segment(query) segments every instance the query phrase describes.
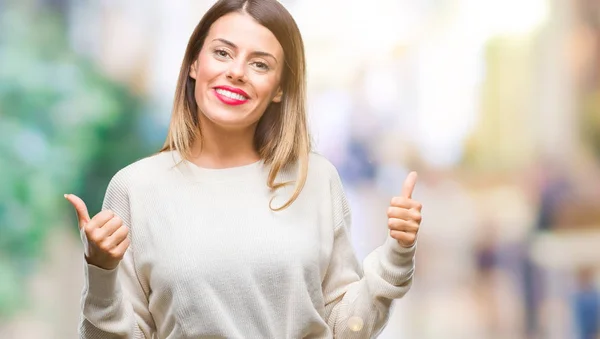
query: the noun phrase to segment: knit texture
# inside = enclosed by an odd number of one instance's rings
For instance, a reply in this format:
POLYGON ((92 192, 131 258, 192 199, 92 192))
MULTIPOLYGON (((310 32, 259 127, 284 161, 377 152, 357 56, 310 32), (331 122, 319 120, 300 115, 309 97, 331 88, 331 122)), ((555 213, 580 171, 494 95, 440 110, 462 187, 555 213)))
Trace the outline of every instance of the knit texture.
MULTIPOLYGON (((299 198, 287 209, 277 212, 269 208, 270 201, 276 207, 282 205, 293 192, 293 184, 272 192, 266 185, 268 169, 261 161, 249 165, 224 169, 205 169, 181 159, 177 152, 165 152, 139 160, 120 171, 110 180, 102 209, 111 209, 130 229, 131 244, 119 266, 113 270, 106 270, 84 263, 85 275, 79 338, 92 339, 127 338, 249 338, 253 339, 346 338, 375 338, 388 321, 392 300, 402 297, 409 289, 413 278, 415 246, 403 249, 391 236, 360 264, 352 247, 350 233, 350 212, 339 175, 334 166, 319 154, 310 154, 307 182, 299 198)), ((278 181, 295 180, 295 168, 280 172, 278 181)), ((373 228, 387 225, 368 225, 373 228)))

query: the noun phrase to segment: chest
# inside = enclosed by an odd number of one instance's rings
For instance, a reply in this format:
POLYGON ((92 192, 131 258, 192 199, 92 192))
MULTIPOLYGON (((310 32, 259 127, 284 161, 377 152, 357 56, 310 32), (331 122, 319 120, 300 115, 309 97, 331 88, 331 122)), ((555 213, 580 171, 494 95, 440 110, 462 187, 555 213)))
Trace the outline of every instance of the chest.
MULTIPOLYGON (((239 185, 221 186, 198 185, 181 188, 174 192, 167 189, 152 193, 158 196, 163 195, 155 201, 169 201, 168 205, 157 203, 153 206, 145 206, 144 210, 148 211, 137 227, 143 227, 146 234, 145 251, 153 253, 149 262, 139 264, 153 267, 153 279, 161 283, 194 279, 194 283, 214 287, 233 286, 253 280, 259 281, 300 279, 320 284, 329 260, 328 245, 332 239, 324 222, 318 203, 300 199, 290 207, 282 211, 273 211, 269 206, 272 196, 263 185, 252 185, 240 183, 239 185)), ((284 201, 285 193, 271 201, 276 206, 284 201)))

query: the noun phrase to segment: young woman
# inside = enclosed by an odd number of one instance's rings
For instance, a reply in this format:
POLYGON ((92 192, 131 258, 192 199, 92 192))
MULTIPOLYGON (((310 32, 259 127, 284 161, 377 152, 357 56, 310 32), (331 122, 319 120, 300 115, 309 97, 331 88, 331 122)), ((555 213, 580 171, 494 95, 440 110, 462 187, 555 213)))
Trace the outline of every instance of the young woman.
POLYGON ((220 0, 205 14, 190 38, 181 69, 167 141, 159 153, 136 162, 116 173, 108 187, 102 212, 90 219, 84 201, 73 195, 65 195, 77 210, 85 251, 85 286, 82 297, 81 338, 370 338, 376 336, 386 324, 392 301, 405 295, 412 282, 417 231, 421 220, 421 205, 410 198, 417 176, 411 172, 400 196, 394 197, 388 210, 390 234, 384 244, 369 255, 360 267, 350 241, 350 212, 337 171, 325 158, 311 152, 306 119, 305 49, 298 28, 290 15, 277 0, 220 0))

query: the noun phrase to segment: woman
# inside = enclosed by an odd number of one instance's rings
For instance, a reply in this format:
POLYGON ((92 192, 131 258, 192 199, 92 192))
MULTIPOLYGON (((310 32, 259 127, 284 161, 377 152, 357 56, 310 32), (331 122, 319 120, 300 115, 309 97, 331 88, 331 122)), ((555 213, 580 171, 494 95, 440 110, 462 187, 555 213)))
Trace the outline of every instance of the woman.
POLYGON ((205 14, 190 38, 181 69, 167 140, 161 152, 124 168, 114 176, 108 187, 102 212, 90 219, 84 201, 73 195, 65 195, 77 211, 86 251, 85 286, 82 298, 81 338, 368 338, 376 336, 386 324, 392 300, 404 296, 412 283, 416 235, 421 219, 421 205, 410 197, 417 175, 413 173, 407 179, 402 196, 394 198, 388 211, 390 235, 384 244, 365 259, 363 273, 350 243, 350 213, 337 171, 325 158, 310 152, 305 109, 305 65, 303 44, 298 28, 289 13, 275 0, 220 0, 205 14))

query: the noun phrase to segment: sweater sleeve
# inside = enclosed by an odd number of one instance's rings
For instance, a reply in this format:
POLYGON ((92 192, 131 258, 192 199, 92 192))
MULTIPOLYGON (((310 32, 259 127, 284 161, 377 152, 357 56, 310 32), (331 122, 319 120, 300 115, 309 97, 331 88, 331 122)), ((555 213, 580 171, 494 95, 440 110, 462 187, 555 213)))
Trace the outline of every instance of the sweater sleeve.
POLYGON ((388 235, 383 245, 374 250, 365 258, 362 270, 356 256, 351 241, 350 231, 351 223, 350 211, 336 170, 332 186, 332 194, 335 224, 333 249, 328 270, 323 283, 326 320, 334 334, 334 338, 344 339, 355 338, 375 338, 387 324, 393 300, 404 296, 410 288, 413 277, 416 244, 409 248, 404 248, 394 239, 388 235))
POLYGON ((82 313, 80 318, 79 331, 80 338, 84 339, 135 338, 151 338, 155 330, 155 325, 148 307, 148 297, 139 280, 135 265, 135 252, 132 234, 136 226, 131 224, 129 197, 126 184, 121 171, 110 182, 104 200, 103 209, 111 210, 123 220, 123 224, 129 227, 131 243, 118 267, 112 270, 105 270, 89 264, 84 264, 85 276, 85 285, 82 293, 81 304, 82 313))

